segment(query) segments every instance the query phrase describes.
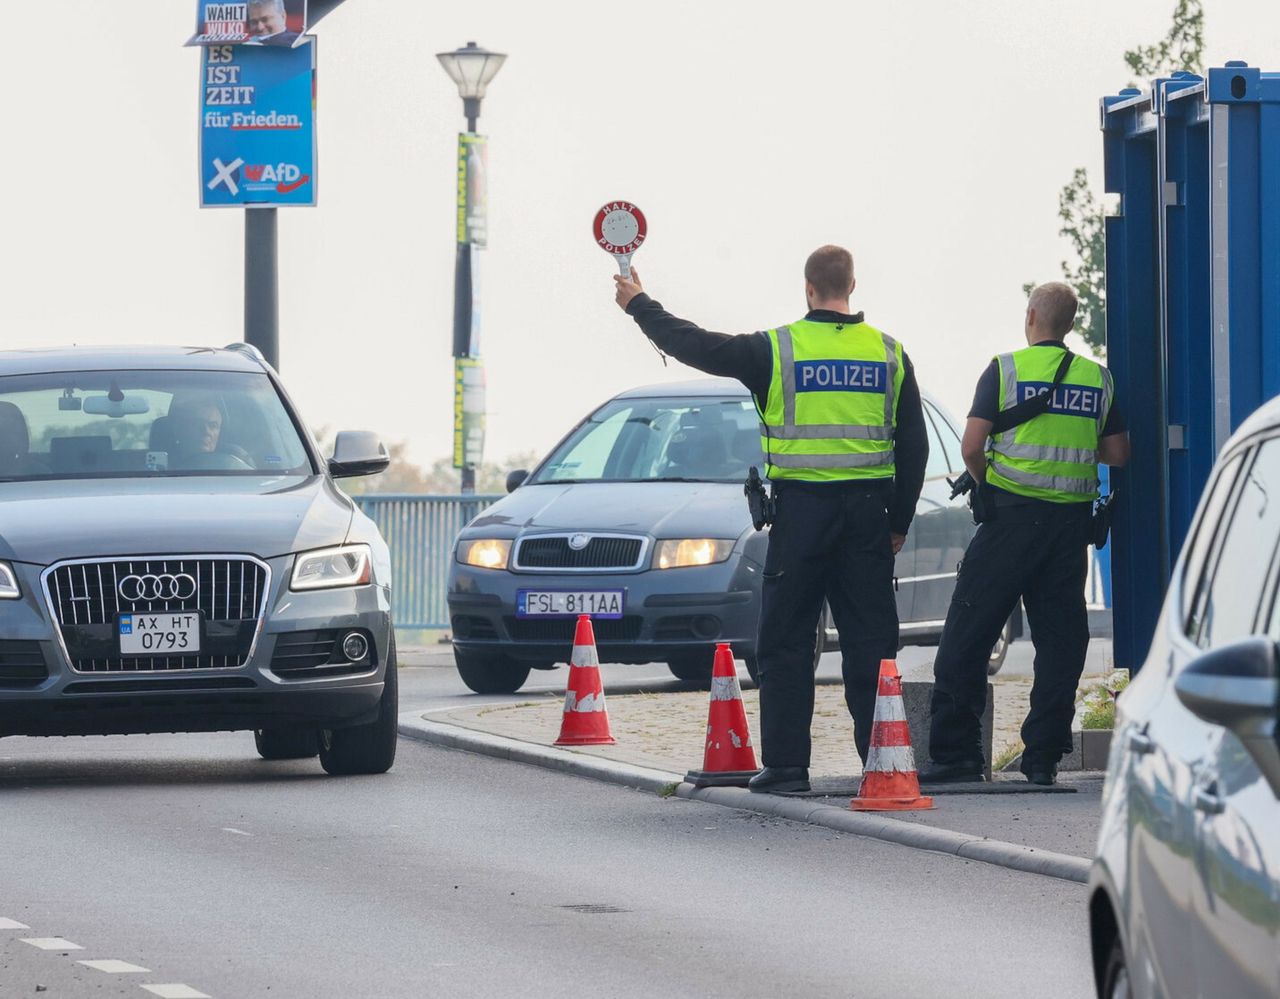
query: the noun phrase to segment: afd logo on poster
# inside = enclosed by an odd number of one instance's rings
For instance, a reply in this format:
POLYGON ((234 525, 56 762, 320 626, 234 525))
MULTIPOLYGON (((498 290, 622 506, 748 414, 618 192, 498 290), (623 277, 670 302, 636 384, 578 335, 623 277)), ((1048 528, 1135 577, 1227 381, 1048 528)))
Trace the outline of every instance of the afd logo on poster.
POLYGON ((309 181, 309 176, 304 174, 300 166, 290 163, 273 164, 246 164, 243 168, 243 172, 246 188, 250 190, 274 188, 279 193, 288 193, 301 187, 309 181))

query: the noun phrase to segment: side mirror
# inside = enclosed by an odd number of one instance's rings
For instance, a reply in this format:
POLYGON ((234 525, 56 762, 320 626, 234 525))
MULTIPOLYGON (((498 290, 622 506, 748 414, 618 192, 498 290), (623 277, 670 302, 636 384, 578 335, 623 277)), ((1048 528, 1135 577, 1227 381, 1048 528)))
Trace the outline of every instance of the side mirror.
POLYGON ((369 475, 383 472, 390 465, 390 456, 376 434, 366 431, 345 431, 337 434, 333 454, 328 463, 328 469, 331 476, 337 478, 369 475))
POLYGON ((512 493, 524 483, 530 474, 527 470, 520 469, 509 472, 506 479, 506 489, 508 493, 512 493))
POLYGON ((1175 680, 1175 691, 1182 704, 1203 721, 1226 728, 1236 736, 1253 758, 1276 794, 1280 796, 1280 745, 1277 719, 1280 714, 1280 664, 1276 643, 1267 637, 1252 637, 1209 652, 1191 662, 1175 680))

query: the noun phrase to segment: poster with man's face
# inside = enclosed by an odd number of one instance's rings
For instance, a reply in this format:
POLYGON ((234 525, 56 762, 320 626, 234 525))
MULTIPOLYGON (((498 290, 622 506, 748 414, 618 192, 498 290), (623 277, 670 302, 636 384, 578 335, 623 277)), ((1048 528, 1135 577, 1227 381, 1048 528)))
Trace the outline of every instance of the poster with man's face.
POLYGON ((221 0, 197 0, 197 32, 187 44, 200 46, 237 44, 291 47, 298 43, 307 26, 307 0, 236 0, 232 3, 221 0))

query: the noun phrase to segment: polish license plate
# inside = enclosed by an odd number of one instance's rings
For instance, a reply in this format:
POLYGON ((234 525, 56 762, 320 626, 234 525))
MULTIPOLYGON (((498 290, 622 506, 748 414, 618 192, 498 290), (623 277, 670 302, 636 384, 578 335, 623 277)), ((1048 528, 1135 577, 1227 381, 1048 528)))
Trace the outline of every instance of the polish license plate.
POLYGON ((181 655, 199 653, 201 640, 200 614, 192 612, 149 612, 118 615, 117 621, 120 655, 127 656, 181 655))
POLYGON ((623 615, 625 590, 587 591, 533 590, 519 590, 517 596, 517 617, 566 617, 584 614, 603 619, 620 619, 623 615))

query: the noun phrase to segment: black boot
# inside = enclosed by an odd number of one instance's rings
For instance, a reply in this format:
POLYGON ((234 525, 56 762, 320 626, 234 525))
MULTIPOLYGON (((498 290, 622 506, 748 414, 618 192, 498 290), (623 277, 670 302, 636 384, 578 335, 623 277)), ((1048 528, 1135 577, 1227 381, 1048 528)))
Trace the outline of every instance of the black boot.
POLYGON ((985 780, 985 769, 980 759, 949 762, 937 762, 930 759, 917 775, 921 784, 955 783, 966 782, 980 782, 985 780))
POLYGON ((1021 768, 1028 781, 1033 784, 1044 786, 1051 786, 1056 783, 1057 769, 1056 763, 1041 761, 1024 761, 1021 768))
POLYGON ((755 792, 806 792, 810 790, 808 769, 804 767, 766 767, 749 781, 748 790, 755 792))

